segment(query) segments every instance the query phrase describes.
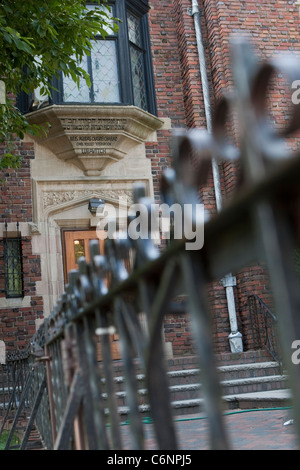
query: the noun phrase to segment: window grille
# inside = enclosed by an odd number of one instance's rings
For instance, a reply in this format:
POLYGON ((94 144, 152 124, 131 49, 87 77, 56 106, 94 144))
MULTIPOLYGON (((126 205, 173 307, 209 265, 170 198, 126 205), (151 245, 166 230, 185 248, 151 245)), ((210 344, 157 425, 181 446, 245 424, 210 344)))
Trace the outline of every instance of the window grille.
MULTIPOLYGON (((22 260, 22 243, 21 236, 19 230, 17 232, 9 233, 7 231, 7 224, 6 229, 5 237, 3 238, 4 250, 4 267, 5 289, 5 294, 6 298, 16 298, 23 297, 23 283, 22 260)), ((18 223, 16 228, 18 229, 18 223)))

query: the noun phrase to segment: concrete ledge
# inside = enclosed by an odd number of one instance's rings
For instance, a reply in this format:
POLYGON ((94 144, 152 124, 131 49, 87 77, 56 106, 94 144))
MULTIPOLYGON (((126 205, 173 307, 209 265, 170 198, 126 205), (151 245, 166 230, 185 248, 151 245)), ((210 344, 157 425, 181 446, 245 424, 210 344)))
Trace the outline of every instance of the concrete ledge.
POLYGON ((255 392, 242 394, 230 395, 223 397, 223 399, 226 403, 230 409, 247 409, 268 408, 290 406, 292 399, 291 391, 288 389, 283 389, 279 390, 273 390, 261 392, 255 392))
POLYGON ((15 308, 26 308, 30 307, 31 298, 30 296, 26 296, 22 298, 0 298, 0 309, 15 308))

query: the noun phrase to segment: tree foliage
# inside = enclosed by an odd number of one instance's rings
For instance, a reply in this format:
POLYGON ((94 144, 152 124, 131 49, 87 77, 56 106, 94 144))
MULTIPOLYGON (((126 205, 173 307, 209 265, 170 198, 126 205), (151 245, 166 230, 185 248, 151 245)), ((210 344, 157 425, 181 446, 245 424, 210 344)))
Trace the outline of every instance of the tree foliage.
MULTIPOLYGON (((80 66, 80 62, 84 54, 90 55, 91 40, 95 35, 101 33, 105 38, 108 27, 117 31, 117 20, 111 21, 109 13, 110 9, 105 1, 95 0, 95 9, 87 8, 85 0, 0 0, 0 47, 1 51, 0 68, 0 80, 4 81, 8 95, 6 103, 0 105, 0 142, 13 143, 12 135, 23 138, 25 133, 31 133, 35 134, 41 131, 37 126, 30 125, 15 106, 14 98, 21 90, 28 94, 33 92, 37 87, 41 87, 41 94, 50 94, 49 82, 54 75, 58 76, 59 72, 63 71, 66 76, 71 77, 78 85, 81 78, 85 79, 89 86, 90 80, 88 75, 80 66)), ((18 159, 14 158, 10 150, 0 160, 0 168, 14 167, 18 166, 18 159)))

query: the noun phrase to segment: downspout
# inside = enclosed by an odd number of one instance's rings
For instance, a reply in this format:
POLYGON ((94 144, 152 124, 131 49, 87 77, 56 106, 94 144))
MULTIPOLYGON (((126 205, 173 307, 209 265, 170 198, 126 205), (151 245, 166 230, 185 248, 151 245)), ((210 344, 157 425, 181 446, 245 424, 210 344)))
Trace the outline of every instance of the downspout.
MULTIPOLYGON (((210 98, 206 62, 201 27, 199 6, 197 0, 192 0, 192 7, 188 9, 188 14, 193 15, 196 38, 200 69, 205 111, 207 127, 208 132, 212 134, 212 118, 210 98)), ((236 286, 236 278, 230 273, 223 278, 222 282, 226 292, 227 304, 229 315, 231 333, 229 335, 229 340, 231 352, 235 353, 243 351, 242 335, 238 330, 237 319, 233 287, 236 286)), ((220 212, 222 208, 222 195, 218 163, 216 159, 212 157, 212 171, 217 211, 220 212)))

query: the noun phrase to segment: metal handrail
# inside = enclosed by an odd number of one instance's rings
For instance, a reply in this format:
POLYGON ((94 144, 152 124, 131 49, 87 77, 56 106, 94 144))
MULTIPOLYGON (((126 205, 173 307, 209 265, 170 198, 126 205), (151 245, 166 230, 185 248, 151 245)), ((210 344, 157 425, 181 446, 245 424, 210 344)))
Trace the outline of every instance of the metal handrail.
POLYGON ((278 321, 276 316, 257 294, 248 295, 248 302, 251 320, 251 324, 253 335, 257 342, 257 346, 260 348, 265 348, 270 354, 275 361, 282 366, 282 354, 281 356, 278 340, 278 321), (261 334, 261 329, 263 329, 263 334, 261 334))

